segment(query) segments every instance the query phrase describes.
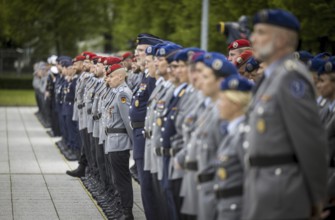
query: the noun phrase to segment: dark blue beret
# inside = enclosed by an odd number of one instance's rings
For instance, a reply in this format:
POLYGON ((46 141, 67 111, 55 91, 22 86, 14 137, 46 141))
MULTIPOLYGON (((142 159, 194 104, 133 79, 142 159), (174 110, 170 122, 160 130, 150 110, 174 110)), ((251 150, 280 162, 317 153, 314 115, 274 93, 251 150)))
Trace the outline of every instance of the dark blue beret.
POLYGON ((248 59, 246 63, 245 70, 245 71, 250 72, 254 71, 254 70, 259 68, 259 66, 260 62, 258 61, 253 57, 252 57, 248 59))
POLYGON ((59 64, 62 60, 68 60, 72 61, 72 58, 68 56, 60 56, 59 57, 58 56, 56 60, 59 64))
POLYGON ((148 45, 155 45, 161 43, 165 42, 163 40, 158 38, 158 37, 151 34, 143 33, 142 33, 137 36, 137 45, 147 44, 148 45))
POLYGON ((72 60, 65 59, 60 61, 60 65, 63 67, 68 67, 72 65, 72 60))
POLYGON ((186 48, 181 50, 174 56, 174 60, 177 61, 182 61, 186 62, 190 60, 188 59, 196 53, 199 52, 205 52, 201 49, 197 48, 186 48))
POLYGON ((147 55, 151 55, 155 56, 157 52, 158 49, 163 46, 167 44, 164 43, 160 43, 155 45, 149 46, 147 47, 145 52, 147 55))
POLYGON ((331 54, 327 52, 323 52, 318 54, 313 58, 317 58, 326 60, 331 57, 331 54))
POLYGON ((157 50, 156 56, 163 57, 167 56, 174 51, 182 49, 182 46, 176 44, 170 43, 168 44, 167 44, 159 48, 159 50, 157 50))
POLYGON ((251 91, 254 85, 253 83, 244 77, 237 74, 238 75, 232 75, 221 81, 220 87, 221 91, 233 90, 236 91, 249 92, 251 91))
POLYGON ((324 63, 320 70, 319 71, 319 75, 330 73, 334 73, 335 71, 335 57, 332 57, 328 59, 329 60, 324 61, 324 63))
POLYGON ((259 11, 254 17, 254 25, 258 24, 259 23, 263 23, 282 27, 290 29, 299 32, 300 28, 300 24, 297 18, 291 13, 285 10, 281 9, 266 9, 259 11))
POLYGON ((222 77, 226 77, 232 75, 238 74, 238 71, 236 67, 229 61, 227 59, 223 54, 215 52, 208 52, 203 55, 204 57, 203 61, 205 65, 214 70, 214 71, 218 76, 222 77))
POLYGON ((306 62, 314 57, 312 54, 306 51, 297 51, 295 52, 294 53, 294 57, 298 60, 302 60, 300 61, 306 62))
POLYGON ((309 60, 307 63, 307 65, 311 71, 319 73, 321 73, 322 69, 322 68, 326 62, 325 60, 320 58, 314 57, 314 58, 309 60))

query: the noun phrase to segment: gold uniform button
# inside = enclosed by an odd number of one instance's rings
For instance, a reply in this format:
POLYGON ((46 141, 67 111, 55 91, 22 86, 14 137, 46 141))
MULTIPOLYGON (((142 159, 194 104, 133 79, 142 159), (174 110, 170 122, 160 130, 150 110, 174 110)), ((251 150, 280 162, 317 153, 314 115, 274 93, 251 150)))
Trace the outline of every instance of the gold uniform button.
POLYGON ((217 175, 221 180, 225 180, 227 177, 227 173, 225 168, 219 168, 217 171, 217 175))
POLYGON ((266 123, 264 119, 262 118, 258 120, 257 123, 257 131, 262 134, 266 131, 266 123))

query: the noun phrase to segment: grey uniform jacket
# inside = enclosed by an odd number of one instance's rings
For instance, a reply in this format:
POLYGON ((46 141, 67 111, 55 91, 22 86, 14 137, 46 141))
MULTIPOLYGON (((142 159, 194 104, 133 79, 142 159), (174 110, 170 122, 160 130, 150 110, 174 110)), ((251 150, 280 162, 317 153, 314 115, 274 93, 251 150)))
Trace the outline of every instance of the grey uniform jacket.
POLYGON ((84 111, 84 120, 83 120, 86 125, 88 133, 92 133, 93 129, 93 125, 92 108, 94 98, 94 94, 96 86, 99 81, 96 77, 92 75, 86 86, 84 94, 84 104, 85 102, 84 111))
POLYGON ((167 106, 173 95, 173 90, 174 92, 175 86, 169 81, 165 84, 165 88, 162 93, 160 98, 157 103, 154 112, 154 122, 152 126, 152 131, 151 144, 152 148, 151 153, 152 151, 151 158, 151 173, 157 173, 159 181, 160 180, 162 179, 163 164, 162 157, 156 155, 155 149, 161 146, 161 128, 157 123, 156 119, 162 116, 166 110, 167 106))
POLYGON ((314 89, 307 68, 299 62, 286 57, 278 63, 260 85, 250 105, 248 116, 249 132, 247 132, 245 145, 249 146, 246 157, 246 163, 244 191, 244 206, 242 219, 298 219, 309 218, 311 211, 311 206, 321 202, 326 196, 327 162, 326 137, 318 113, 314 89), (298 162, 293 162, 280 165, 263 166, 256 163, 251 164, 250 161, 261 160, 258 158, 267 158, 271 161, 276 157, 284 157, 295 158, 298 162))
POLYGON ((79 130, 85 129, 87 127, 86 120, 85 108, 83 107, 80 108, 79 106, 84 104, 84 96, 85 88, 87 84, 88 81, 90 80, 91 74, 87 72, 83 73, 82 74, 79 79, 80 79, 80 81, 76 86, 76 103, 75 107, 79 108, 78 109, 78 122, 79 130))
POLYGON ((215 167, 214 180, 215 185, 214 186, 213 193, 215 196, 217 201, 216 212, 216 219, 218 220, 222 219, 233 220, 240 220, 243 206, 242 203, 242 193, 244 177, 243 175, 244 165, 244 151, 243 147, 244 129, 244 123, 243 125, 244 116, 243 116, 236 119, 230 123, 234 123, 234 127, 228 130, 228 134, 221 143, 217 153, 217 157, 213 167, 215 167), (230 197, 217 197, 216 192, 223 190, 231 190, 234 189, 241 189, 241 191, 235 195, 230 197))
POLYGON ((156 80, 156 86, 148 100, 147 106, 147 111, 145 119, 145 125, 144 130, 145 134, 144 135, 146 139, 145 141, 144 162, 144 170, 148 170, 147 171, 151 170, 151 155, 152 153, 151 148, 152 148, 151 143, 152 127, 155 119, 154 114, 155 109, 154 109, 157 103, 161 96, 161 94, 164 90, 164 86, 165 82, 162 77, 160 81, 156 80))
POLYGON ((102 113, 99 111, 101 107, 100 103, 101 97, 107 92, 106 83, 102 81, 101 83, 96 90, 92 107, 93 126, 93 134, 92 132, 93 137, 98 138, 99 138, 99 123, 102 113))
POLYGON ((115 97, 116 96, 115 89, 109 88, 107 88, 106 93, 102 96, 100 101, 99 104, 99 112, 103 113, 102 114, 100 119, 99 120, 99 144, 103 144, 106 138, 105 127, 106 127, 107 119, 107 111, 105 110, 108 105, 115 97))
POLYGON ((132 149, 132 130, 130 126, 128 115, 129 109, 132 93, 128 86, 124 83, 115 89, 116 95, 112 102, 106 107, 105 112, 106 117, 107 115, 106 122, 106 128, 121 129, 126 129, 126 133, 107 133, 107 136, 105 144, 105 153, 128 150, 132 149))
POLYGON ((79 120, 79 113, 78 104, 79 100, 78 102, 78 97, 80 96, 79 91, 81 87, 84 76, 83 78, 84 73, 83 75, 83 73, 79 75, 76 85, 75 92, 75 98, 73 108, 73 115, 72 120, 77 121, 79 120))

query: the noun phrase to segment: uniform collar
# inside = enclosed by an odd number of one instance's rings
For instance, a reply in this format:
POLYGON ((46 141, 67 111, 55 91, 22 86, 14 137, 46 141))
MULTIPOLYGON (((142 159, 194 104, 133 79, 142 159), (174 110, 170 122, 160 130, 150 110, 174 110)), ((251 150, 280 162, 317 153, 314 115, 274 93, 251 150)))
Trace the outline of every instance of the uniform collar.
POLYGON ((291 57, 291 55, 287 55, 272 63, 264 70, 264 74, 266 78, 269 78, 273 72, 273 70, 277 68, 283 61, 291 57))
POLYGON ((177 87, 174 91, 173 95, 175 96, 173 97, 177 97, 179 93, 187 84, 188 83, 183 83, 177 87))
POLYGON ((333 100, 333 101, 329 103, 328 107, 331 112, 335 110, 335 100, 333 100))
POLYGON ((234 119, 230 122, 229 123, 227 128, 228 134, 233 134, 233 132, 240 123, 242 121, 245 119, 245 116, 243 115, 239 117, 234 119))
POLYGON ((155 85, 157 86, 165 82, 164 78, 162 77, 160 77, 156 80, 155 85))
POLYGON ((204 101, 204 103, 206 107, 210 105, 209 104, 211 103, 211 98, 210 97, 206 97, 204 101))

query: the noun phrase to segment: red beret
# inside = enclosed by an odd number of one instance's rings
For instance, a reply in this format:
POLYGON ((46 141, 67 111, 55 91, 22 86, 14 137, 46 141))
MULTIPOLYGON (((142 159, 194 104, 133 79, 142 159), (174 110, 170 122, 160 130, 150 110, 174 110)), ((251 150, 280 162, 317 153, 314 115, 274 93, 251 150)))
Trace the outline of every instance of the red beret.
POLYGON ((119 63, 122 61, 120 58, 111 56, 112 57, 107 57, 104 62, 104 65, 111 65, 119 63))
POLYGON ((122 55, 123 59, 124 60, 128 58, 132 58, 133 56, 134 55, 130 52, 127 52, 122 55))
POLYGON ((101 55, 97 61, 98 63, 102 63, 103 64, 107 57, 103 57, 101 55))
POLYGON ((236 40, 229 44, 231 45, 228 46, 228 50, 233 50, 246 47, 251 47, 251 45, 249 41, 245 39, 240 39, 236 40))
POLYGON ((243 52, 236 58, 235 65, 238 67, 242 66, 242 65, 248 61, 248 59, 249 59, 253 56, 253 52, 251 50, 247 50, 243 52))
POLYGON ((95 53, 87 51, 83 52, 81 54, 83 57, 84 55, 86 59, 93 60, 93 57, 98 55, 95 54, 95 53))
POLYGON ((85 56, 80 55, 76 56, 73 60, 72 59, 73 63, 78 61, 82 61, 86 59, 85 56))
POLYGON ((114 64, 110 66, 109 67, 106 72, 106 76, 110 75, 111 73, 119 69, 123 68, 123 66, 119 64, 114 64))

